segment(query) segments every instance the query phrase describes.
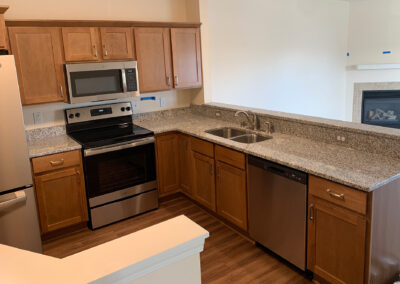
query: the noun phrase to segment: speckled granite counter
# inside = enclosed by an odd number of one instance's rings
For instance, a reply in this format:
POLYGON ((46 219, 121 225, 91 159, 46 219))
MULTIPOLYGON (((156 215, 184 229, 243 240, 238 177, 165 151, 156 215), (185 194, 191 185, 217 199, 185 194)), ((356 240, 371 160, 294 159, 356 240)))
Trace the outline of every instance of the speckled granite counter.
POLYGON ((276 133, 272 135, 273 139, 253 144, 243 144, 205 133, 209 129, 227 126, 237 126, 237 124, 231 123, 194 114, 183 112, 176 116, 143 117, 134 120, 135 124, 149 129, 158 134, 173 131, 178 131, 250 154, 300 170, 364 191, 371 191, 390 181, 400 177, 400 160, 373 153, 368 153, 337 145, 325 143, 291 135, 276 133))
POLYGON ((81 145, 76 142, 65 134, 55 136, 41 137, 34 139, 28 140, 28 146, 30 158, 33 158, 47 155, 81 149, 81 145))

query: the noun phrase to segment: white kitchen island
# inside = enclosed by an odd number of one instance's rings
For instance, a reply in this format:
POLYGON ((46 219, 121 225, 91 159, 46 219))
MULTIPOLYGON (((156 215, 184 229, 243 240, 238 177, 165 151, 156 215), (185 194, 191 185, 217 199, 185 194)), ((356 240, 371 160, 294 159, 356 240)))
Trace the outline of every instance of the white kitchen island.
POLYGON ((209 236, 208 232, 185 216, 181 215, 177 217, 128 235, 89 249, 63 259, 59 259, 3 245, 0 245, 0 282, 13 284, 32 283, 128 283, 140 284, 163 283, 172 284, 201 283, 200 252, 203 251, 205 239, 209 236))

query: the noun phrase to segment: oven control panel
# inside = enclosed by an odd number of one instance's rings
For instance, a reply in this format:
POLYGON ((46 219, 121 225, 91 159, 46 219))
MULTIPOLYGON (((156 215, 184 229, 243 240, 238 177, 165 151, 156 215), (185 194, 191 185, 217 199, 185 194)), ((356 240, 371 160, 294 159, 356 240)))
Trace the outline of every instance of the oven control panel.
POLYGON ((133 113, 132 107, 130 102, 125 102, 121 103, 109 104, 102 105, 98 105, 86 107, 69 109, 66 109, 65 112, 66 119, 68 124, 90 121, 108 118, 119 117, 123 116, 132 115, 133 113))

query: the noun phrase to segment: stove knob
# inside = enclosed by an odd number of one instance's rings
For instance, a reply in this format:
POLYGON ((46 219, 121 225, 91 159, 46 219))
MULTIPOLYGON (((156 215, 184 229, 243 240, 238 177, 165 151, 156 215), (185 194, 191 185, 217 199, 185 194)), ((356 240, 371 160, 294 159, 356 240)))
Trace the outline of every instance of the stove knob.
POLYGON ((74 118, 74 114, 70 113, 72 114, 69 114, 69 118, 72 119, 74 118))
POLYGON ((76 113, 75 115, 78 119, 80 117, 80 113, 76 113))
POLYGON ((129 111, 131 110, 131 107, 126 107, 126 110, 129 111))
POLYGON ((125 107, 121 107, 121 111, 124 112, 125 111, 125 107))

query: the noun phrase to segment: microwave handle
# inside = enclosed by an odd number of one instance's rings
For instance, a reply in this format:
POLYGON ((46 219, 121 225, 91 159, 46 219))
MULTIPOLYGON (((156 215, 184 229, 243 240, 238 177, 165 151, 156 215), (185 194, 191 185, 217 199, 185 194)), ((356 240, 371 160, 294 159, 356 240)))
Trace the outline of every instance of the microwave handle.
POLYGON ((127 91, 127 87, 126 74, 125 69, 121 69, 122 78, 122 82, 123 92, 126 93, 127 91))

